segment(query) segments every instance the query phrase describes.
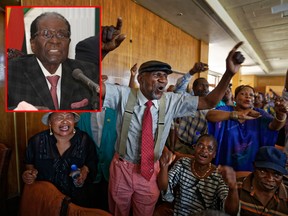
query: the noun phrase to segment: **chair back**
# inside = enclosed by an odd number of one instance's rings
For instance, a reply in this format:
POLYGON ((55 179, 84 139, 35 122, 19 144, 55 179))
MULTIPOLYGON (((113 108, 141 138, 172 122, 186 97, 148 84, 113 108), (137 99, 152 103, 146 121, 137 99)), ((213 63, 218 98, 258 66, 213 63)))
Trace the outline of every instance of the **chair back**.
POLYGON ((52 183, 44 181, 36 181, 32 184, 25 184, 23 192, 21 197, 20 206, 19 210, 20 216, 56 216, 61 215, 62 204, 65 197, 65 195, 60 192, 52 183))
POLYGON ((6 202, 8 194, 8 170, 11 157, 11 154, 12 150, 5 145, 1 143, 0 144, 0 215, 4 215, 7 213, 6 210, 6 202))
POLYGON ((103 210, 94 208, 87 208, 79 206, 73 203, 69 203, 67 212, 67 216, 100 216, 111 216, 113 215, 103 210))
POLYGON ((70 197, 66 196, 57 189, 52 183, 44 181, 36 181, 31 185, 25 184, 21 199, 19 215, 22 216, 83 216, 112 216, 111 214, 103 210, 98 209, 94 208, 89 208, 81 207, 71 202, 70 197))

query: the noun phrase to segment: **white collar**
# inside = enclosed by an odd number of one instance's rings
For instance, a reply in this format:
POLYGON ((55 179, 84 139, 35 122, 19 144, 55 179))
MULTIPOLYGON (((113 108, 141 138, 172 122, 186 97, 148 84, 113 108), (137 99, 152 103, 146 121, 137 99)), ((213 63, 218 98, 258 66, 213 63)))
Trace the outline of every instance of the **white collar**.
POLYGON ((54 74, 52 74, 46 69, 38 58, 36 58, 40 66, 45 77, 50 76, 52 76, 57 75, 61 77, 62 75, 62 64, 59 65, 61 66, 59 66, 54 74))
MULTIPOLYGON (((137 91, 137 97, 139 102, 139 106, 140 104, 141 106, 145 104, 148 100, 143 94, 140 89, 137 91)), ((152 101, 152 102, 155 108, 158 109, 159 109, 159 100, 155 99, 153 100, 152 101)), ((163 94, 162 97, 164 96, 163 94)))

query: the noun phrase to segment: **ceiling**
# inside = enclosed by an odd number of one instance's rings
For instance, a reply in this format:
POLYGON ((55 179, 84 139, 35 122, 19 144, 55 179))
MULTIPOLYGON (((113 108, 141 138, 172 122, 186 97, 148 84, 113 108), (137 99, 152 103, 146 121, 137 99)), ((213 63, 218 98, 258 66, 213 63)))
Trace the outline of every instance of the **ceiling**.
POLYGON ((285 75, 288 68, 288 12, 280 13, 282 12, 272 14, 271 7, 282 4, 280 8, 284 6, 288 6, 288 0, 135 0, 135 2, 161 17, 196 38, 209 43, 209 69, 211 72, 222 73, 225 71, 225 59, 228 53, 235 44, 240 41, 244 41, 244 45, 242 45, 240 50, 246 59, 241 70, 242 75, 265 75, 269 76, 278 75, 285 75))

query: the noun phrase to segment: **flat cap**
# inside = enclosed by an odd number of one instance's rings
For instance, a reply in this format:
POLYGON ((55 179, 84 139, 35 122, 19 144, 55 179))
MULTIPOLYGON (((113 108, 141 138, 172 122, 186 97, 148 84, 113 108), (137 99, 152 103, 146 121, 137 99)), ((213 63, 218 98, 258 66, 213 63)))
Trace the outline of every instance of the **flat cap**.
POLYGON ((141 65, 138 71, 139 75, 140 74, 144 72, 148 72, 161 71, 168 73, 166 74, 170 74, 174 71, 171 70, 171 66, 168 64, 160 61, 154 60, 150 61, 148 61, 142 64, 141 65))
POLYGON ((276 171, 284 175, 287 175, 288 173, 288 172, 286 168, 286 164, 287 158, 286 154, 282 151, 278 149, 273 146, 264 146, 260 147, 256 155, 254 162, 255 167, 258 168, 262 168, 271 169, 276 171))

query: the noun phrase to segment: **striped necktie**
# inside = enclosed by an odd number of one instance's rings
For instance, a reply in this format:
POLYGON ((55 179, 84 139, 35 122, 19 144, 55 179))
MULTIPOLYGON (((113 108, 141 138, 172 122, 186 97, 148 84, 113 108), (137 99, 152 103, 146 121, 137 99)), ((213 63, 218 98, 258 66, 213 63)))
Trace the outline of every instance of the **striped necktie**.
POLYGON ((146 108, 144 112, 142 123, 142 134, 141 155, 141 174, 145 179, 149 181, 152 176, 154 172, 154 143, 152 127, 152 115, 150 109, 150 108, 153 104, 151 100, 146 102, 146 108))

